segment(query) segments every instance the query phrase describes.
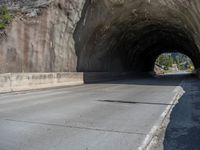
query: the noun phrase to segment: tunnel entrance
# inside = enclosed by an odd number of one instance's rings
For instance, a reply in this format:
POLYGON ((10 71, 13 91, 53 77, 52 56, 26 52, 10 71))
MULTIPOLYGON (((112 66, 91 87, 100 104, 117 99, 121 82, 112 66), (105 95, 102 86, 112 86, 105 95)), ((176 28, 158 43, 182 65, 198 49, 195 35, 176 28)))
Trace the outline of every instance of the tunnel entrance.
POLYGON ((154 71, 157 75, 162 74, 173 74, 190 73, 194 73, 195 68, 194 67, 192 60, 187 56, 181 53, 164 53, 160 55, 159 56, 156 60, 154 66, 154 71))
POLYGON ((155 15, 152 8, 148 15, 144 9, 138 10, 133 9, 134 6, 130 6, 131 13, 127 10, 129 7, 124 10, 123 7, 117 7, 116 10, 113 8, 112 14, 109 10, 101 11, 106 6, 103 1, 96 3, 87 2, 82 15, 82 18, 78 24, 74 35, 76 50, 78 61, 77 70, 81 72, 133 72, 138 73, 149 72, 153 72, 156 59, 163 53, 179 52, 189 57, 192 61, 196 69, 200 68, 200 53, 198 45, 192 30, 181 22, 185 19, 174 16, 167 16, 170 15, 168 11, 158 14, 157 12, 155 15), (138 16, 133 15, 138 12, 138 16), (162 15, 165 14, 165 17, 158 15, 162 15), (116 13, 114 13, 114 9, 116 13))
POLYGON ((132 26, 127 23, 122 25, 121 24, 111 27, 105 31, 102 31, 104 27, 99 27, 100 29, 94 31, 93 35, 89 38, 91 38, 83 48, 79 51, 78 56, 78 71, 88 72, 150 72, 154 71, 154 65, 156 60, 161 54, 166 53, 180 53, 190 57, 196 69, 200 67, 200 54, 198 49, 193 39, 189 33, 181 29, 172 26, 156 25, 155 24, 146 26, 139 29, 134 26, 132 26))

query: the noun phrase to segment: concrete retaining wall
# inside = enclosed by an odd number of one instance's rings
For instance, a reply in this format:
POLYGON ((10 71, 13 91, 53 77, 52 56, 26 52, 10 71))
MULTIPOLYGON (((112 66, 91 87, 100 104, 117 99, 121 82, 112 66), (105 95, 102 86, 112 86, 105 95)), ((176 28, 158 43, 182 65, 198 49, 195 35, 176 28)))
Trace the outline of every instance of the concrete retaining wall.
POLYGON ((73 85, 83 84, 83 73, 73 73, 69 72, 71 73, 18 73, 0 74, 0 93, 16 91, 29 90, 45 88, 56 87, 62 86, 73 85))
POLYGON ((29 90, 46 88, 57 87, 73 85, 78 85, 86 83, 93 83, 103 81, 114 80, 130 76, 133 73, 126 73, 106 72, 89 72, 85 73, 81 72, 66 72, 62 73, 16 73, 0 74, 0 93, 13 92, 18 91, 29 90))

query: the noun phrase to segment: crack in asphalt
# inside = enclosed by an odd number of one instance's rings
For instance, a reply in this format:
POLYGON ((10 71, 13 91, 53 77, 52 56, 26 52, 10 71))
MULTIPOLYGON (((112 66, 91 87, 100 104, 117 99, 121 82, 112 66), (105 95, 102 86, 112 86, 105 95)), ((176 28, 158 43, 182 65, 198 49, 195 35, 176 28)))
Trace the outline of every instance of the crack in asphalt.
POLYGON ((75 126, 69 125, 55 124, 51 123, 37 122, 28 121, 20 120, 8 119, 4 119, 2 120, 14 122, 25 123, 39 125, 53 126, 60 127, 70 128, 74 129, 87 130, 95 131, 104 132, 116 133, 123 134, 129 134, 133 135, 133 134, 146 136, 146 134, 144 133, 134 132, 130 132, 115 130, 102 129, 98 128, 93 128, 87 127, 75 126))

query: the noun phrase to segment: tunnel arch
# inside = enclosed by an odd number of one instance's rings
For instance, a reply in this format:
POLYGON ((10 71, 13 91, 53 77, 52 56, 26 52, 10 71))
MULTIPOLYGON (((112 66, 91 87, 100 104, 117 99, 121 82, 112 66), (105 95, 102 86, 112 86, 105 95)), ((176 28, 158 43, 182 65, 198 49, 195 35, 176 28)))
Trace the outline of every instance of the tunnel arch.
POLYGON ((140 42, 144 44, 147 42, 148 44, 144 48, 137 50, 137 54, 135 57, 135 65, 136 67, 134 69, 138 68, 141 71, 152 71, 153 66, 156 59, 160 54, 170 52, 179 52, 184 54, 191 58, 197 69, 199 66, 199 58, 198 60, 199 54, 198 49, 190 36, 181 30, 169 26, 165 27, 164 26, 162 27, 157 27, 157 29, 149 32, 148 34, 143 35, 142 39, 140 39, 140 42), (146 60, 143 62, 145 62, 140 68, 138 67, 141 63, 141 59, 146 60), (138 64, 137 60, 139 60, 138 64))
MULTIPOLYGON (((113 50, 117 51, 116 50, 121 52, 121 56, 125 55, 124 60, 124 64, 125 62, 124 68, 128 71, 144 71, 144 72, 153 70, 154 63, 156 59, 160 54, 168 52, 179 52, 184 54, 191 58, 194 63, 195 67, 198 68, 199 66, 199 52, 190 34, 180 28, 175 27, 171 25, 154 24, 150 24, 138 30, 139 34, 139 36, 134 37, 127 40, 127 38, 123 38, 119 41, 117 45, 119 45, 123 43, 121 47, 113 50), (125 45, 132 45, 126 49, 125 45)), ((129 35, 132 32, 126 31, 125 30, 125 34, 129 35)))
MULTIPOLYGON (((78 64, 77 69, 78 71, 107 72, 119 72, 124 71, 129 72, 146 72, 153 71, 154 67, 154 63, 156 59, 160 54, 168 52, 180 52, 190 57, 194 64, 195 68, 200 68, 200 52, 194 36, 194 30, 187 25, 188 21, 181 11, 168 9, 165 8, 163 12, 167 16, 161 17, 150 12, 146 13, 147 9, 149 9, 150 5, 147 6, 145 2, 143 2, 144 7, 142 10, 138 10, 139 17, 136 15, 130 15, 128 11, 120 11, 120 6, 115 9, 118 11, 117 15, 107 14, 107 18, 104 23, 102 20, 98 21, 93 18, 101 16, 99 5, 92 4, 88 4, 82 19, 79 23, 75 32, 76 46, 76 50, 78 58, 78 64), (177 12, 174 14, 171 12, 177 12)), ((135 13, 134 8, 131 13, 135 13)), ((102 12, 105 18, 105 12, 102 12)))
POLYGON ((163 53, 170 52, 179 52, 184 54, 191 58, 194 63, 196 69, 200 67, 199 59, 200 55, 198 49, 192 37, 189 32, 184 29, 171 25, 161 24, 150 24, 143 27, 135 32, 135 27, 127 27, 126 23, 123 27, 121 27, 123 25, 119 25, 123 30, 117 30, 119 27, 113 26, 112 29, 107 30, 103 31, 102 27, 98 27, 91 37, 91 40, 89 40, 86 50, 83 52, 84 56, 89 56, 86 66, 82 64, 80 65, 84 68, 79 68, 82 72, 82 69, 89 67, 87 71, 121 71, 144 72, 153 71, 155 61, 158 56, 163 53), (93 40, 97 40, 99 42, 93 42, 93 40))

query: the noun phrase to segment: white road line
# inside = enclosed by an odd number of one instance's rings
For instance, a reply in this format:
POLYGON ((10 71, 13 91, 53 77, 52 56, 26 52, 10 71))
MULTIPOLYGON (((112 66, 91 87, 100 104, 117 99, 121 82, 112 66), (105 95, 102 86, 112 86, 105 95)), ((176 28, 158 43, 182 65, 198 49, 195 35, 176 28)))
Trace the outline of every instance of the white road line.
POLYGON ((183 81, 180 84, 180 85, 175 88, 173 91, 174 94, 175 92, 175 95, 172 100, 166 108, 164 112, 161 115, 158 121, 152 128, 149 133, 150 134, 147 134, 145 139, 142 144, 138 149, 139 150, 146 150, 150 149, 148 148, 157 132, 160 127, 168 114, 169 112, 170 114, 170 111, 182 96, 185 92, 181 86, 179 86, 181 85, 183 81))

